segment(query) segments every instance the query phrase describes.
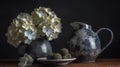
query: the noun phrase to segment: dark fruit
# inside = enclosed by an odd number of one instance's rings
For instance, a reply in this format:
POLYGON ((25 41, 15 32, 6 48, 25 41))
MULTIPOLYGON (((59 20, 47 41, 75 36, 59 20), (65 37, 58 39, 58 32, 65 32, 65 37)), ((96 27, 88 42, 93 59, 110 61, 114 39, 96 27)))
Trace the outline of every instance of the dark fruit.
POLYGON ((71 55, 72 54, 69 54, 62 57, 64 59, 68 59, 72 58, 71 55))
POLYGON ((71 54, 69 54, 67 55, 68 59, 72 58, 71 54))
POLYGON ((68 57, 67 56, 63 56, 62 59, 68 59, 68 57))
POLYGON ((50 53, 47 57, 47 59, 53 59, 53 53, 50 53))
POLYGON ((60 53, 50 53, 47 57, 47 59, 68 59, 72 58, 71 54, 70 54, 68 49, 66 48, 62 48, 60 51, 60 53))
POLYGON ((67 48, 63 48, 60 50, 60 54, 63 56, 67 55, 68 53, 69 55, 69 50, 67 48))
POLYGON ((62 59, 62 58, 61 54, 57 53, 54 53, 53 55, 53 59, 62 59))

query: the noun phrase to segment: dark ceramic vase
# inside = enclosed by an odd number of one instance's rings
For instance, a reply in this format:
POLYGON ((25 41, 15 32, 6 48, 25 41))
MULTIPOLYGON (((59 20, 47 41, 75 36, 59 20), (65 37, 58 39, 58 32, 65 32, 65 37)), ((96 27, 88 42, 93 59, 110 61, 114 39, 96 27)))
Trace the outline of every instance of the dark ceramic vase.
POLYGON ((23 56, 26 52, 27 53, 32 56, 32 57, 36 59, 39 58, 45 57, 50 53, 52 52, 52 47, 50 43, 50 42, 45 39, 37 39, 33 41, 32 40, 31 44, 27 45, 22 45, 18 48, 18 52, 19 56, 23 56))

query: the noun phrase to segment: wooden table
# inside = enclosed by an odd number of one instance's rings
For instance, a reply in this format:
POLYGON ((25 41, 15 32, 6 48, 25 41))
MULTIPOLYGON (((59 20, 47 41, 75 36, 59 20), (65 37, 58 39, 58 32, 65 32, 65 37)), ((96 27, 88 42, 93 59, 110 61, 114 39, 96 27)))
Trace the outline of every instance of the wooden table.
MULTIPOLYGON (((120 59, 99 59, 95 62, 91 62, 81 63, 71 63, 67 65, 61 66, 42 66, 38 63, 35 63, 31 66, 27 66, 30 67, 120 67, 120 59)), ((18 67, 17 64, 19 62, 12 61, 8 60, 10 61, 5 60, 1 60, 0 63, 0 67, 18 67)))

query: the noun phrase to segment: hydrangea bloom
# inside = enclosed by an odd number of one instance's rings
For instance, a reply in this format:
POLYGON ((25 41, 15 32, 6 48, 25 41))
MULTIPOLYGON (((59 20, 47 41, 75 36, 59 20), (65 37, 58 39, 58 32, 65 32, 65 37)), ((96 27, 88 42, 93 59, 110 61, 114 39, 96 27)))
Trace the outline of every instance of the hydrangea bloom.
POLYGON ((14 46, 17 47, 23 42, 26 44, 29 44, 34 40, 38 38, 42 38, 42 37, 46 36, 48 40, 52 40, 57 38, 59 33, 61 33, 62 25, 61 27, 60 17, 59 19, 53 11, 52 12, 50 8, 40 7, 35 9, 33 9, 35 10, 31 12, 31 15, 30 15, 27 13, 21 13, 16 17, 18 18, 15 18, 11 24, 8 29, 8 31, 6 35, 8 39, 8 43, 9 43, 14 46))

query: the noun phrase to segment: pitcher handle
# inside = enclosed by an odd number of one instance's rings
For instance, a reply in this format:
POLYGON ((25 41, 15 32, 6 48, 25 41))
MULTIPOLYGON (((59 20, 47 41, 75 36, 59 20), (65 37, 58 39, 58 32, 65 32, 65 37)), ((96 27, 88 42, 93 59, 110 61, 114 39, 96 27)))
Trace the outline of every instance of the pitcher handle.
POLYGON ((111 34, 111 38, 108 43, 107 43, 105 47, 103 47, 101 53, 103 51, 111 44, 114 37, 112 30, 108 28, 100 28, 99 31, 98 29, 96 33, 98 34, 100 31, 105 30, 109 31, 111 34))

